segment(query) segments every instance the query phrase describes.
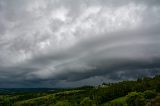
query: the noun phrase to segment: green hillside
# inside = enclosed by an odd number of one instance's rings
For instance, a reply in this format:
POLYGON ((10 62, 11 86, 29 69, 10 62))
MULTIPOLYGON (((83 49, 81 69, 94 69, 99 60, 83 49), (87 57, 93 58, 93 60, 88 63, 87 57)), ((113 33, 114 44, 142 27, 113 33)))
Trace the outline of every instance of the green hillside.
POLYGON ((30 92, 5 94, 5 93, 0 95, 0 106, 160 106, 160 76, 155 76, 154 78, 150 78, 146 77, 140 79, 140 78, 135 81, 124 81, 116 83, 104 83, 101 85, 93 87, 91 86, 87 86, 71 89, 66 89, 47 92, 43 91, 44 92, 30 92))

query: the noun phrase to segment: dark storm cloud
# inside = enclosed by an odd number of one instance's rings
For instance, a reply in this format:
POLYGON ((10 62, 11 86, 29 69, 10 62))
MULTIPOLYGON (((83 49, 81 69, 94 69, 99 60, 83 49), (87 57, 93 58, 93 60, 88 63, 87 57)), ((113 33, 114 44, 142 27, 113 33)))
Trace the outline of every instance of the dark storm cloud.
POLYGON ((62 87, 71 86, 69 87, 79 86, 87 84, 92 84, 92 85, 110 81, 113 82, 128 79, 133 79, 142 76, 151 76, 159 74, 160 50, 160 13, 160 4, 159 0, 123 0, 119 1, 115 0, 65 0, 60 1, 52 0, 26 0, 0 0, 0 79, 0 87, 62 87))

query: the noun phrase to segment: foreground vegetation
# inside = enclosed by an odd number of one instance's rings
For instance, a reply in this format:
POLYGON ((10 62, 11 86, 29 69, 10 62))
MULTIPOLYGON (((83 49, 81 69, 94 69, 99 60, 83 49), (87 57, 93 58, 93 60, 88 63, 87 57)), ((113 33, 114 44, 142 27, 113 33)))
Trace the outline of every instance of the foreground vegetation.
POLYGON ((144 77, 146 78, 137 79, 136 81, 124 81, 117 83, 104 83, 101 85, 94 87, 90 86, 86 86, 78 88, 72 89, 59 90, 48 92, 38 92, 16 93, 6 94, 4 93, 0 94, 0 106, 160 106, 160 76, 156 76, 153 78, 144 77))

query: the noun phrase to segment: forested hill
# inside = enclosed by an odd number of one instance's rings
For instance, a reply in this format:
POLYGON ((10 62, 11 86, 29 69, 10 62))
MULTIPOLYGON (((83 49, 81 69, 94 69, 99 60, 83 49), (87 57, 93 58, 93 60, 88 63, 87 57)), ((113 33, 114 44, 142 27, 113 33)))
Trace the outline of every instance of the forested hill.
POLYGON ((141 78, 140 78, 135 81, 124 81, 116 83, 104 83, 101 85, 93 87, 94 86, 87 86, 71 89, 64 89, 52 91, 31 92, 20 92, 8 94, 3 93, 3 91, 1 91, 0 98, 0 106, 160 106, 160 76, 156 76, 152 78, 147 77, 141 78))

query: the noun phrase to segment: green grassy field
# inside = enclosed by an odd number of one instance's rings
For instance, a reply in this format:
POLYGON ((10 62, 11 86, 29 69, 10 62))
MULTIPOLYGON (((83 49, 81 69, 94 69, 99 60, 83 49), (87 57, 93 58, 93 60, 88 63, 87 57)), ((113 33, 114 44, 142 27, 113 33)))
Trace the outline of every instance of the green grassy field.
POLYGON ((127 106, 126 100, 126 96, 118 98, 117 98, 106 103, 102 104, 102 106, 111 106, 115 105, 115 106, 119 104, 121 104, 121 106, 127 106))

